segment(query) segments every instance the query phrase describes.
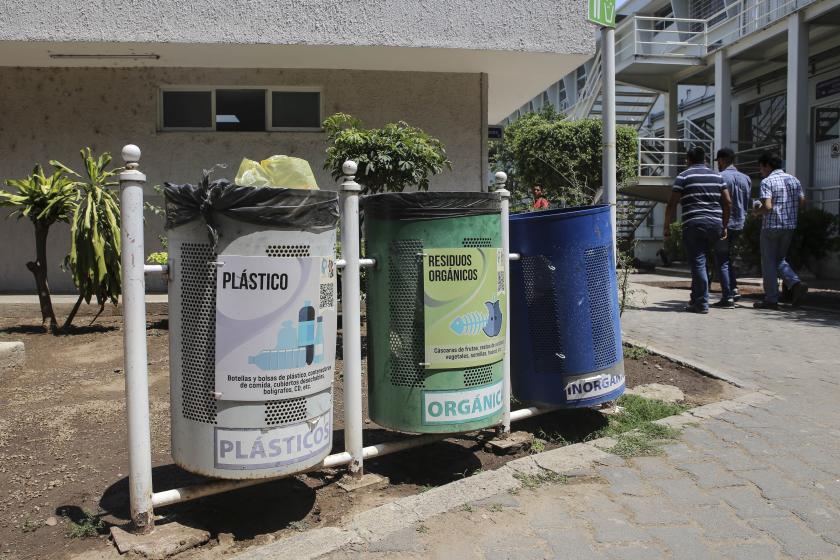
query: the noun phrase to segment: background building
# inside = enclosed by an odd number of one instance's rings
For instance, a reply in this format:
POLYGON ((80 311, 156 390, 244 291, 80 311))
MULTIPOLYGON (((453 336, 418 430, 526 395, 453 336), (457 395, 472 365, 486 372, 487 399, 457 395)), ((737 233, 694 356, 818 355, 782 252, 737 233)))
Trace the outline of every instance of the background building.
MULTIPOLYGON (((486 190, 487 123, 499 121, 534 94, 586 60, 594 51, 594 27, 584 22, 585 3, 541 0, 337 2, 333 0, 256 3, 245 0, 208 1, 188 6, 174 0, 142 0, 105 3, 9 0, 0 15, 0 172, 0 179, 26 176, 35 163, 58 159, 75 167, 83 145, 118 156, 124 143, 137 143, 143 151, 141 167, 151 186, 167 181, 194 182, 215 163, 228 165, 219 175, 232 178, 242 157, 260 159, 276 153, 308 159, 322 188, 336 188, 323 168, 325 139, 319 123, 338 110, 352 114, 371 127, 403 119, 444 141, 454 169, 432 180, 432 189, 486 190)), ((0 272, 0 292, 32 290, 33 280, 23 264, 34 257, 32 228, 28 221, 1 220, 0 233, 4 249, 0 272)), ((69 248, 69 228, 57 224, 50 234, 50 285, 57 291, 73 290, 70 278, 58 266, 69 248)), ((160 221, 149 216, 146 242, 149 252, 159 247, 160 221)))
MULTIPOLYGON (((765 150, 780 152, 788 171, 801 179, 811 205, 836 214, 840 200, 840 33, 840 0, 631 0, 620 6, 616 37, 617 121, 639 129, 639 175, 636 181, 622 189, 622 205, 634 199, 635 215, 623 224, 621 234, 637 238, 637 257, 653 261, 662 245, 662 223, 673 177, 684 168, 683 152, 691 145, 701 145, 709 154, 726 145, 736 151, 736 165, 758 182, 757 158, 765 150)), ((573 118, 600 116, 601 74, 600 51, 589 60, 509 115, 505 123, 549 103, 573 118)), ((840 263, 835 256, 821 263, 821 274, 840 278, 840 263)))

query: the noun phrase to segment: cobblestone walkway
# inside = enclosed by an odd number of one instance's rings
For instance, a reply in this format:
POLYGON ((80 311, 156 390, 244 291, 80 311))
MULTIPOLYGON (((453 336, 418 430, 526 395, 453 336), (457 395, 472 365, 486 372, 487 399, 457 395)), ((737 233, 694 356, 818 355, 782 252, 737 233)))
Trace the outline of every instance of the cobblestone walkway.
POLYGON ((667 446, 665 456, 613 460, 594 466, 589 475, 512 494, 506 493, 428 520, 369 545, 351 545, 328 558, 415 558, 538 559, 547 558, 688 559, 735 558, 749 559, 796 558, 840 558, 840 316, 809 311, 770 312, 750 309, 714 310, 707 316, 679 313, 686 291, 647 288, 645 309, 626 312, 622 327, 628 337, 727 373, 755 389, 774 392, 776 399, 735 412, 729 411, 686 428, 678 442, 667 446))

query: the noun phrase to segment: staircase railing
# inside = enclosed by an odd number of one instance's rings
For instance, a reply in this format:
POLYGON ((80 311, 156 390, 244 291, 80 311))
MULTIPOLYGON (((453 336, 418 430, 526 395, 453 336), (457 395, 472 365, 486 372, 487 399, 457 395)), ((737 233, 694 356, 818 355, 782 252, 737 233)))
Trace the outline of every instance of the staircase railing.
POLYGON ((596 51, 589 73, 588 73, 583 87, 578 94, 577 102, 568 110, 569 119, 573 120, 579 120, 587 117, 595 103, 600 93, 601 85, 603 76, 602 71, 601 48, 599 47, 596 51))

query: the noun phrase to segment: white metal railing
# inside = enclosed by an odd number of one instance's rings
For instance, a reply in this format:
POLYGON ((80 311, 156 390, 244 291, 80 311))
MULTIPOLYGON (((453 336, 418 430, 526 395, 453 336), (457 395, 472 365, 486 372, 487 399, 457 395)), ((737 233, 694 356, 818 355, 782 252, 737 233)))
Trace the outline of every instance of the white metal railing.
POLYGON ((702 147, 708 155, 711 151, 713 146, 713 140, 674 138, 646 137, 639 137, 637 141, 638 175, 642 177, 673 177, 686 167, 685 154, 687 149, 697 146, 702 147))
POLYGON ((683 128, 685 140, 690 141, 699 140, 714 142, 714 136, 704 129, 689 119, 684 119, 683 122, 684 126, 683 128))
POLYGON ((729 44, 782 18, 816 1, 817 0, 736 0, 728 2, 725 8, 713 14, 708 18, 707 43, 712 50, 729 44))
POLYGON ((707 19, 643 16, 633 16, 625 19, 616 29, 616 60, 623 60, 640 55, 678 58, 697 57, 704 56, 707 51, 707 19))
POLYGON ((601 49, 599 48, 596 53, 582 89, 578 92, 577 101, 565 111, 571 120, 578 120, 588 116, 600 92, 603 78, 603 73, 601 56, 601 49))
POLYGON ((626 60, 640 55, 672 58, 701 57, 714 50, 732 43, 753 32, 757 31, 818 0, 727 0, 725 7, 704 19, 645 16, 629 16, 616 27, 616 61, 626 60))

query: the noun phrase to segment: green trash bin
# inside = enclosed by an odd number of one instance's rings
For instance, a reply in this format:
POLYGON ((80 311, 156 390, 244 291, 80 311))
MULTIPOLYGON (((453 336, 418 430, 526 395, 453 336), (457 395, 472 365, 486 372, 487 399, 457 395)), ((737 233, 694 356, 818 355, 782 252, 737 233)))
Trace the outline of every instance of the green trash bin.
POLYGON ((366 257, 375 259, 375 267, 367 270, 367 305, 369 417, 378 424, 389 429, 413 433, 457 433, 498 425, 502 420, 503 390, 502 361, 504 349, 505 290, 500 228, 500 198, 494 193, 420 192, 371 195, 362 199, 366 257))

